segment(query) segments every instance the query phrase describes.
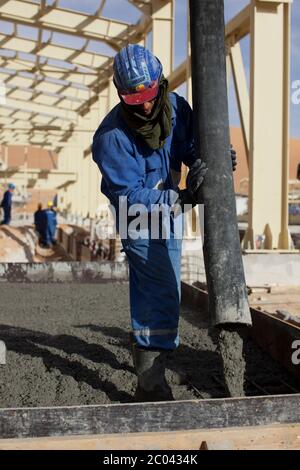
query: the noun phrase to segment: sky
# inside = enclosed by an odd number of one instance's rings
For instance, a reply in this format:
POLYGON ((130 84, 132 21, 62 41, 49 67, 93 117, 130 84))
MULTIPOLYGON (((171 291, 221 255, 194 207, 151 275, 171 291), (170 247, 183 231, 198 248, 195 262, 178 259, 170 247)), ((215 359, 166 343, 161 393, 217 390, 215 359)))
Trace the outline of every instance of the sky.
MULTIPOLYGON (((175 33, 174 66, 178 66, 186 58, 187 48, 187 0, 175 0, 175 33)), ((300 0, 294 0, 292 5, 291 56, 291 96, 293 92, 292 86, 297 86, 300 90, 300 0)), ((102 14, 107 17, 131 23, 136 23, 141 16, 141 12, 126 0, 107 0, 102 14)), ((59 0, 59 6, 61 7, 74 9, 88 13, 94 13, 100 3, 100 0, 85 0, 83 3, 75 0, 59 0)), ((225 21, 227 22, 249 3, 249 0, 225 0, 225 21)), ((293 103, 291 99, 291 136, 300 138, 300 104, 293 103)), ((230 124, 234 126, 240 126, 237 106, 233 86, 231 82, 229 89, 229 102, 230 124)), ((250 45, 249 36, 241 40, 241 46, 246 73, 249 84, 250 45)), ((53 38, 60 43, 63 42, 71 47, 79 48, 83 43, 82 39, 54 33, 53 38)), ((115 54, 109 46, 97 41, 91 41, 89 45, 89 50, 93 52, 102 53, 109 55, 115 54)), ((26 37, 34 37, 36 34, 36 29, 25 27, 20 27, 19 32, 26 37)), ((0 30, 9 31, 11 26, 0 21, 0 30)), ((185 95, 185 87, 180 87, 179 92, 185 95)), ((47 0, 47 4, 52 4, 54 0, 47 0)), ((32 0, 38 4, 40 0, 32 0)), ((296 101, 300 101, 300 93, 298 95, 299 99, 296 101)), ((46 35, 43 40, 47 39, 46 35)))

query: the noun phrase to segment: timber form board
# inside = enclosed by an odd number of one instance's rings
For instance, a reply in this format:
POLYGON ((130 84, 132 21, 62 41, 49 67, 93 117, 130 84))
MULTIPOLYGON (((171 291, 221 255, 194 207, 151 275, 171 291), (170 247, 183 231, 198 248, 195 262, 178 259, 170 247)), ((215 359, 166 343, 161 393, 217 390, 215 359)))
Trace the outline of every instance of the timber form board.
POLYGON ((135 404, 115 404, 111 405, 38 408, 0 409, 0 449, 45 449, 56 448, 73 449, 77 448, 88 449, 153 449, 157 448, 176 449, 257 448, 299 448, 300 440, 300 394, 224 399, 215 399, 135 404))

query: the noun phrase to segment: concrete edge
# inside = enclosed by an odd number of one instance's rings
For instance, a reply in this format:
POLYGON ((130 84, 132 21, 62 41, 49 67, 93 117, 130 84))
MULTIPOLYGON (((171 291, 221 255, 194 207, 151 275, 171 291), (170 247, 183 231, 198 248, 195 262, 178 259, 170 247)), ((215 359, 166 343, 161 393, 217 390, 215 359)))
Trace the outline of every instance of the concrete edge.
POLYGON ((77 262, 72 262, 31 263, 0 263, 0 282, 6 283, 10 282, 23 283, 100 283, 114 281, 128 281, 129 277, 128 270, 128 264, 125 262, 113 262, 109 261, 95 262, 77 262))

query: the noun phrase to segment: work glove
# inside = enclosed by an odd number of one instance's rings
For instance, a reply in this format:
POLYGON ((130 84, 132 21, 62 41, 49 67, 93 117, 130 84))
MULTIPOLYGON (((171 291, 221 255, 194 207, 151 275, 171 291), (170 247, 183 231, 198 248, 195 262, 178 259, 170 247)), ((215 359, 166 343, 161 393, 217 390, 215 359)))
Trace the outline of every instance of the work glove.
POLYGON ((194 163, 190 168, 186 180, 187 190, 193 200, 194 200, 195 204, 200 204, 202 201, 199 190, 204 180, 205 175, 208 169, 205 163, 199 158, 194 163))
POLYGON ((190 206, 190 208, 195 206, 197 203, 189 191, 186 189, 180 190, 182 189, 178 189, 178 198, 175 203, 181 206, 182 213, 183 212, 185 211, 185 206, 190 206))
POLYGON ((187 176, 186 183, 188 192, 194 197, 198 191, 198 190, 203 182, 207 169, 206 165, 199 157, 194 163, 190 168, 190 169, 187 176))
POLYGON ((178 198, 176 204, 180 205, 183 213, 185 210, 185 206, 193 207, 197 204, 203 203, 199 193, 199 189, 204 179, 207 169, 206 165, 201 159, 197 159, 191 167, 187 176, 186 182, 187 188, 182 190, 178 189, 178 198))
MULTIPOLYGON (((185 205, 192 205, 192 207, 203 202, 199 190, 204 180, 204 178, 208 169, 205 163, 199 158, 194 163, 191 167, 188 173, 186 181, 187 189, 182 190, 178 190, 179 197, 176 203, 180 205, 183 211, 185 205)), ((232 164, 232 171, 235 171, 237 166, 237 157, 236 152, 232 145, 230 147, 230 153, 232 164)))
POLYGON ((232 171, 234 172, 236 170, 237 164, 237 155, 235 150, 232 145, 231 143, 230 152, 232 164, 232 171))

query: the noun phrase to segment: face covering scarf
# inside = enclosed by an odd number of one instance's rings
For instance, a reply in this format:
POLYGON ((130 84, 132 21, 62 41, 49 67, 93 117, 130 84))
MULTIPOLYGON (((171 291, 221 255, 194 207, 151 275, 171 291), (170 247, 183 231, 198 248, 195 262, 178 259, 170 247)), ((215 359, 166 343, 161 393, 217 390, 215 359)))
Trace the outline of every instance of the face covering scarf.
POLYGON ((121 99, 121 108, 122 116, 129 128, 149 146, 153 150, 159 149, 163 147, 166 139, 171 133, 171 125, 172 110, 168 95, 168 81, 162 76, 159 87, 159 93, 150 116, 144 116, 138 106, 134 105, 128 105, 121 99))

